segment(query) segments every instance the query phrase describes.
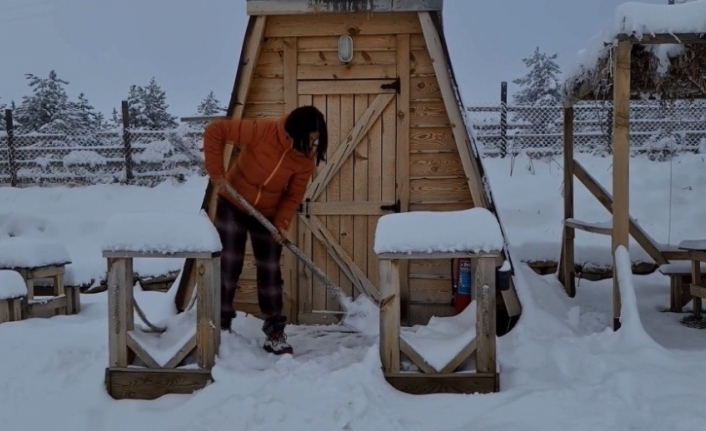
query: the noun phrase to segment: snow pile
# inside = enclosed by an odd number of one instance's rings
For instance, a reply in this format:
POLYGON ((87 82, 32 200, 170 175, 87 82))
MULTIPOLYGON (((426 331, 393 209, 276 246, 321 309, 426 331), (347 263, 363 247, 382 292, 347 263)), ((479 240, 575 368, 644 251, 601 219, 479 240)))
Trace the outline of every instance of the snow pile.
POLYGON ((220 252, 222 248, 218 232, 204 211, 197 213, 166 211, 153 211, 147 212, 120 213, 113 216, 107 221, 103 236, 102 247, 103 251, 130 251, 167 254, 197 252, 220 252))
POLYGON ((504 242, 502 232, 495 216, 485 208, 472 208, 472 209, 446 212, 420 211, 384 215, 378 221, 375 234, 374 252, 378 254, 387 253, 422 253, 445 252, 486 252, 502 250, 504 242))
POLYGON ((62 160, 65 167, 71 167, 75 165, 87 165, 92 167, 99 166, 103 166, 108 163, 108 159, 95 151, 89 150, 74 150, 64 156, 62 160))
MULTIPOLYGON (((5 237, 18 236, 61 242, 65 245, 71 258, 71 264, 67 265, 64 280, 67 286, 94 286, 104 281, 106 276, 105 261, 101 254, 103 237, 107 220, 114 214, 123 212, 127 208, 137 208, 141 211, 190 212, 196 214, 200 211, 207 180, 202 177, 193 177, 182 183, 167 181, 155 187, 142 187, 111 184, 82 187, 66 187, 62 186, 17 188, 9 187, 0 188, 0 249, 5 237)), ((134 270, 139 277, 150 277, 161 276, 180 271, 183 265, 183 258, 149 258, 134 260, 134 270)))
POLYGON ((27 289, 25 281, 18 272, 11 270, 0 270, 0 300, 7 300, 22 297, 27 295, 27 289))
POLYGON ((446 317, 432 317, 427 325, 420 325, 410 328, 402 328, 399 336, 424 358, 426 362, 439 372, 467 346, 476 336, 476 328, 477 302, 473 301, 458 315, 446 317))
POLYGON ((0 239, 0 268, 34 268, 51 265, 67 264, 71 262, 70 256, 65 246, 60 242, 56 241, 39 239, 30 237, 12 237, 0 239))
MULTIPOLYGON (((660 34, 706 33, 706 0, 695 0, 688 2, 672 5, 666 4, 650 4, 638 2, 626 2, 617 6, 612 21, 597 35, 592 38, 588 47, 578 52, 576 63, 570 65, 566 70, 565 90, 569 90, 578 82, 586 78, 595 68, 599 60, 609 54, 610 49, 617 44, 616 37, 621 34, 625 34, 641 38, 645 35, 660 34)), ((651 47, 662 65, 666 65, 668 58, 679 54, 681 45, 666 45, 651 47)))

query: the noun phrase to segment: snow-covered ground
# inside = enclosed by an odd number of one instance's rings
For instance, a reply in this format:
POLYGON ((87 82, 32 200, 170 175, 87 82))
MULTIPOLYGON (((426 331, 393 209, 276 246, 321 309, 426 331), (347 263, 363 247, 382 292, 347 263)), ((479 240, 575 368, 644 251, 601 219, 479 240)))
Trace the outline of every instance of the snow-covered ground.
MULTIPOLYGON (((706 375, 706 332, 679 325, 681 315, 661 312, 669 303, 668 280, 659 273, 632 278, 638 303, 631 302, 630 286, 625 287, 623 331, 612 333, 611 280, 599 282, 579 281, 577 298, 568 299, 553 276, 539 276, 524 265, 517 268, 517 289, 524 307, 522 318, 513 331, 498 340, 498 358, 501 370, 501 393, 471 396, 449 395, 411 396, 394 391, 382 378, 376 338, 359 335, 328 333, 316 327, 290 327, 288 336, 298 356, 273 357, 260 348, 263 341, 258 318, 241 315, 234 322, 235 335, 225 335, 214 372, 215 383, 194 395, 167 396, 155 401, 113 401, 102 386, 107 359, 107 294, 83 295, 81 314, 0 324, 0 429, 43 430, 56 428, 78 431, 144 430, 157 431, 241 429, 404 430, 522 429, 621 430, 699 430, 706 420, 705 396, 697 383, 706 375)), ((201 178, 182 184, 165 184, 152 190, 134 187, 104 186, 69 189, 60 188, 0 189, 0 244, 11 233, 64 241, 74 262, 68 272, 75 282, 103 276, 106 265, 99 252, 101 232, 109 215, 124 210, 198 210, 206 183, 201 178)), ((561 235, 561 161, 533 161, 517 158, 511 175, 511 160, 489 159, 484 161, 516 259, 556 259, 561 235)), ((670 162, 655 162, 633 158, 631 177, 632 214, 658 242, 668 243, 670 162)), ((706 185, 701 155, 679 156, 673 163, 671 244, 686 238, 706 237, 700 222, 704 217, 699 191, 706 185)), ((173 290, 166 294, 137 290, 135 299, 156 322, 173 315, 173 290)), ((609 263, 608 238, 578 232, 577 258, 609 263)), ((606 221, 609 215, 576 181, 577 218, 589 221, 606 221)), ((579 155, 578 159, 610 191, 610 159, 579 155)), ((180 260, 136 261, 137 272, 159 274, 182 267, 180 260)), ((631 246, 632 259, 644 257, 638 246, 631 246)))
MULTIPOLYGON (((20 235, 61 241, 68 249, 73 263, 67 267, 66 283, 74 285, 90 284, 105 276, 105 263, 100 254, 100 243, 106 223, 112 214, 128 211, 199 211, 207 181, 202 178, 193 178, 184 183, 166 182, 155 188, 109 185, 73 188, 0 188, 0 240, 9 235, 20 235)), ((563 212, 562 187, 563 175, 561 158, 550 160, 534 160, 520 156, 513 159, 486 158, 484 162, 499 209, 502 222, 514 252, 514 258, 526 261, 557 260, 560 252, 563 212)), ((653 162, 642 156, 631 159, 630 198, 631 214, 658 243, 676 245, 683 239, 706 238, 706 226, 702 222, 706 216, 706 209, 700 191, 706 189, 706 158, 702 154, 679 155, 671 161, 653 162)), ((576 262, 598 265, 611 265, 610 240, 607 236, 576 231, 576 262)), ((575 179, 575 218, 592 222, 610 221, 610 215, 579 181, 575 179)), ((611 158, 579 154, 575 157, 610 193, 612 179, 611 158)), ((142 259, 135 262, 136 271, 143 277, 162 275, 181 269, 182 261, 178 259, 142 259)), ((632 239, 630 253, 633 261, 653 261, 632 239)))

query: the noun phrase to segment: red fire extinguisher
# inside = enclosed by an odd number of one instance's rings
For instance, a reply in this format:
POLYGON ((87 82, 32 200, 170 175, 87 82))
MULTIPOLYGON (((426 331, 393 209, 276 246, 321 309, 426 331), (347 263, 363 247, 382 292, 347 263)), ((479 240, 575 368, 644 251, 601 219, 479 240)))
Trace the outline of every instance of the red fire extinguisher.
POLYGON ((454 306, 457 313, 461 313, 468 305, 471 301, 472 278, 471 269, 471 259, 459 259, 456 276, 457 283, 455 291, 454 302, 454 306))

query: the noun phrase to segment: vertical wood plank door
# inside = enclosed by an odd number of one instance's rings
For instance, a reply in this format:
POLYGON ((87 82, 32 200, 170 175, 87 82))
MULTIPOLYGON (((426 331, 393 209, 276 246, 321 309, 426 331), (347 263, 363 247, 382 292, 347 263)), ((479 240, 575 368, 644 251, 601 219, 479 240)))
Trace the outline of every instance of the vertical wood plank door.
MULTIPOLYGON (((375 229, 380 216, 396 211, 396 193, 397 79, 367 79, 361 74, 356 79, 316 80, 302 80, 298 81, 299 105, 314 105, 325 114, 329 133, 327 160, 319 165, 309 186, 299 213, 298 245, 349 296, 356 299, 361 293, 377 299, 378 260, 373 250, 375 229)), ((299 312, 304 314, 319 311, 341 311, 339 301, 302 265, 298 267, 299 312)))

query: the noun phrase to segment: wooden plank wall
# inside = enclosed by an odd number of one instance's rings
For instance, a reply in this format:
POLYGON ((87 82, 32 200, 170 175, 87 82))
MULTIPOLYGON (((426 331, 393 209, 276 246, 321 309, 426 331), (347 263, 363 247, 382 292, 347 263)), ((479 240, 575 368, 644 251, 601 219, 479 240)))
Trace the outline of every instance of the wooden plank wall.
MULTIPOLYGON (((410 98, 410 126, 409 157, 410 211, 442 211, 467 209, 472 207, 473 203, 441 93, 428 50, 421 32, 411 35, 410 83, 411 87, 410 98)), ((409 274, 410 296, 410 315, 411 323, 419 322, 425 323, 431 315, 449 315, 455 313, 451 305, 451 261, 429 260, 412 260, 410 264, 409 274), (417 305, 424 303, 431 305, 417 305)))
MULTIPOLYGON (((391 169, 404 175, 404 167, 395 166, 400 137, 386 136, 384 124, 400 124, 397 112, 398 104, 393 101, 370 131, 367 142, 362 142, 328 187, 325 199, 336 201, 403 200, 411 211, 468 209, 473 204, 434 70, 416 14, 406 14, 379 14, 268 17, 264 43, 244 112, 244 118, 277 118, 285 112, 284 58, 284 37, 297 37, 297 79, 368 78, 374 73, 380 79, 397 77, 397 33, 409 34, 410 53, 409 72, 410 98, 409 102, 408 177, 396 181, 406 185, 399 190, 409 190, 406 199, 391 194, 383 184, 382 172, 391 169), (356 67, 342 77, 335 50, 338 35, 351 32, 354 40, 356 67)), ((429 316, 454 314, 451 304, 451 261, 412 261, 409 266, 409 280, 412 322, 425 322, 429 316)), ((356 262, 366 262, 361 268, 372 282, 377 284, 378 264, 372 248, 377 217, 321 216, 322 221, 356 262)), ((313 104, 327 114, 331 134, 329 155, 334 151, 340 134, 346 133, 374 99, 374 95, 310 96, 299 95, 299 104, 313 104)), ((291 281, 285 274, 285 311, 293 321, 297 313, 338 308, 337 302, 313 279, 308 271, 300 271, 298 279, 291 281)), ((299 222, 296 240, 298 246, 309 253, 334 281, 339 281, 348 295, 356 296, 356 292, 322 245, 299 222)), ((236 297, 236 309, 258 313, 254 260, 248 243, 246 262, 241 283, 242 289, 236 297)))

